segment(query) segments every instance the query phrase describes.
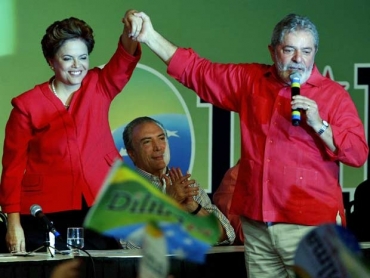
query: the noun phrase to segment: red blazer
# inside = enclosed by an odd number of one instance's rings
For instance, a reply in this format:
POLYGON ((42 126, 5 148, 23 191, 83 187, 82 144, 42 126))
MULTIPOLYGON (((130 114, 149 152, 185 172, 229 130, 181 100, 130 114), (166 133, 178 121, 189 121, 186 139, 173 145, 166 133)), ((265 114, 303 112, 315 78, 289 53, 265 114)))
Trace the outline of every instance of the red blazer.
POLYGON ((91 206, 113 161, 121 158, 113 140, 108 120, 110 104, 114 98, 123 88, 129 80, 141 55, 140 47, 136 56, 129 55, 119 42, 118 49, 103 69, 97 68, 91 69, 85 77, 79 90, 75 92, 68 111, 50 89, 47 82, 37 85, 32 89, 12 99, 13 108, 6 126, 3 157, 3 169, 0 188, 0 204, 3 211, 8 213, 17 212, 28 215, 31 204, 39 204, 46 213, 77 209, 81 209, 82 194, 90 207, 91 206))

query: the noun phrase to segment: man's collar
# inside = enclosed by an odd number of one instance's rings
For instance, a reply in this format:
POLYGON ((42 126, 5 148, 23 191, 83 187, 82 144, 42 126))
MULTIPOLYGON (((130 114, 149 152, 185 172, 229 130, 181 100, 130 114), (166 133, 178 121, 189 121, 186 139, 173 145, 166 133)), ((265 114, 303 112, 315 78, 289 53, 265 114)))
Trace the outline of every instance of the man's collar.
MULTIPOLYGON (((159 182, 160 178, 158 176, 154 175, 151 174, 135 166, 136 171, 142 176, 150 180, 158 180, 159 182)), ((164 170, 164 171, 167 176, 169 172, 169 168, 167 166, 164 170)))

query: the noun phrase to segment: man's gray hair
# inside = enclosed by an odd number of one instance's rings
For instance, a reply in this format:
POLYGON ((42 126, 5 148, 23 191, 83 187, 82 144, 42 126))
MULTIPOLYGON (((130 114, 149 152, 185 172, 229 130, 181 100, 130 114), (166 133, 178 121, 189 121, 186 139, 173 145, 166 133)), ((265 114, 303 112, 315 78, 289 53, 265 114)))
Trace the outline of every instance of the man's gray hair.
POLYGON ((313 23, 308 17, 298 15, 292 13, 283 18, 281 21, 277 23, 273 31, 271 39, 271 46, 275 48, 277 45, 281 44, 286 34, 293 32, 300 31, 306 31, 311 33, 314 39, 315 50, 318 51, 319 41, 319 35, 316 27, 313 23))

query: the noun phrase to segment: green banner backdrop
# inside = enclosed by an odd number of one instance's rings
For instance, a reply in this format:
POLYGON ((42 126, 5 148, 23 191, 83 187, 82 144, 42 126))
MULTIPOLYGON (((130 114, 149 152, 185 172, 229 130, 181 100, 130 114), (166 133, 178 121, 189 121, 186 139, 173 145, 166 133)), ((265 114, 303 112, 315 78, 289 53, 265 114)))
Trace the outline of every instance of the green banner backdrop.
MULTIPOLYGON (((45 30, 52 22, 72 16, 81 18, 91 25, 95 32, 96 44, 90 59, 91 66, 103 66, 113 54, 123 27, 121 20, 127 9, 133 8, 144 11, 150 16, 155 28, 177 45, 191 47, 201 55, 217 62, 252 62, 271 63, 267 47, 274 24, 288 13, 294 12, 309 16, 317 25, 320 35, 320 44, 316 62, 321 72, 344 86, 349 91, 355 102, 368 134, 369 87, 370 81, 370 36, 368 31, 370 24, 370 2, 366 0, 349 1, 345 0, 328 0, 324 1, 310 0, 295 1, 291 0, 231 0, 227 1, 217 0, 156 0, 111 0, 107 1, 91 0, 72 1, 68 0, 39 0, 35 1, 19 0, 0 0, 0 106, 2 112, 0 116, 0 139, 1 145, 4 137, 4 128, 11 108, 10 100, 15 96, 50 78, 52 74, 42 55, 40 42, 45 30)), ((210 193, 217 187, 224 172, 238 160, 240 150, 238 117, 232 113, 221 111, 198 99, 195 94, 178 83, 167 75, 165 66, 147 47, 143 45, 143 55, 138 68, 129 84, 114 102, 110 114, 112 131, 118 130, 128 121, 138 116, 169 114, 174 113, 182 117, 188 130, 188 143, 189 161, 185 166, 206 190, 210 193)), ((341 180, 344 190, 352 195, 355 187, 368 176, 368 164, 361 168, 342 167, 341 180)), ((181 135, 179 131, 170 129, 174 138, 181 135)))

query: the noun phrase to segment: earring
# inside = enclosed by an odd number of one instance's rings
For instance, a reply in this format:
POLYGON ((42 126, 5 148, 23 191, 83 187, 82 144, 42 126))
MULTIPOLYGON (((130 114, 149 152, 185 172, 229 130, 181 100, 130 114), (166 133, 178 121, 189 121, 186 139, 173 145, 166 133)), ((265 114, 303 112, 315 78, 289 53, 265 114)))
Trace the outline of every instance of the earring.
POLYGON ((50 66, 51 70, 54 71, 54 67, 52 66, 50 66))

